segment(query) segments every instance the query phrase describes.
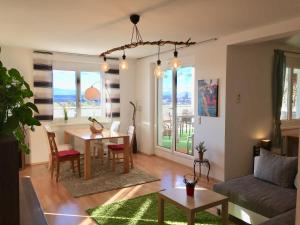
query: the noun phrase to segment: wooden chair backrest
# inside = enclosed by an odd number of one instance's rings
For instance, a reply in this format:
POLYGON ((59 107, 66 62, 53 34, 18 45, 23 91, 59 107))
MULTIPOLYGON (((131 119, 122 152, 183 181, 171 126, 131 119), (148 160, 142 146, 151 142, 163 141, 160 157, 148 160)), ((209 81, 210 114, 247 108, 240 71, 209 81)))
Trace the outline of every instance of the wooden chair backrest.
POLYGON ((119 132, 120 128, 120 121, 113 121, 110 128, 110 131, 115 132, 119 132))
POLYGON ((58 153, 57 145, 55 139, 55 134, 51 129, 49 125, 46 125, 44 126, 46 131, 49 143, 50 149, 52 155, 57 155, 58 153))
POLYGON ((133 139, 135 128, 135 127, 131 125, 130 127, 129 125, 128 132, 127 132, 129 136, 129 144, 131 148, 133 143, 133 139))

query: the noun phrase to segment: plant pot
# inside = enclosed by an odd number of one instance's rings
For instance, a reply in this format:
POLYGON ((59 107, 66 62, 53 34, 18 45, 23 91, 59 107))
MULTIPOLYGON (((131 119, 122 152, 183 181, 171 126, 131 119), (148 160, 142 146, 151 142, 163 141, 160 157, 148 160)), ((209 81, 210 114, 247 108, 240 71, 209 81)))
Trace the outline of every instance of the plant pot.
POLYGON ((189 196, 193 197, 194 195, 195 185, 186 185, 186 194, 189 196))
POLYGON ((0 224, 11 225, 19 225, 20 218, 19 207, 19 153, 18 144, 15 138, 11 136, 0 136, 0 147, 1 151, 0 164, 0 185, 1 183, 0 194, 1 198, 0 205, 0 224))
POLYGON ((203 160, 204 152, 199 152, 199 160, 203 161, 201 160, 203 160))

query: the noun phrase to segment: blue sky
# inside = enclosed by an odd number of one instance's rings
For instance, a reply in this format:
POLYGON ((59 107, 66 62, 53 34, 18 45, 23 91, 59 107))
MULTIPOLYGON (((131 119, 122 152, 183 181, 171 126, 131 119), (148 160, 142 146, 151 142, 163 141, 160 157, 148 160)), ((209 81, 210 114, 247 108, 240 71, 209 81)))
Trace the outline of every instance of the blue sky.
MULTIPOLYGON (((76 86, 76 75, 75 71, 74 71, 53 70, 53 87, 56 89, 61 89, 69 91, 74 91, 75 94, 76 86)), ((94 87, 98 88, 100 90, 101 86, 102 86, 100 82, 98 81, 101 81, 99 72, 81 72, 81 94, 84 94, 85 90, 94 84, 94 87), (93 83, 98 82, 95 84, 93 83)))
MULTIPOLYGON (((183 68, 179 68, 177 72, 177 92, 188 92, 192 90, 193 90, 193 73, 194 68, 192 67, 181 67, 183 68)), ((170 70, 166 70, 164 74, 163 81, 163 91, 164 93, 168 92, 172 92, 172 71, 170 70)))

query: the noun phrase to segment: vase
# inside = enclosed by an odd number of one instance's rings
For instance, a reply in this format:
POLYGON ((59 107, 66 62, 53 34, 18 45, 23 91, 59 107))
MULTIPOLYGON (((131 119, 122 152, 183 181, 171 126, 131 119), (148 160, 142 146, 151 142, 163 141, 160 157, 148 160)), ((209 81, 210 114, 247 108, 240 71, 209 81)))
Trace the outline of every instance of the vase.
POLYGON ((199 152, 199 160, 202 161, 203 159, 204 152, 199 152))
POLYGON ((194 195, 195 185, 189 185, 191 184, 187 185, 186 186, 186 194, 189 196, 193 197, 194 195))

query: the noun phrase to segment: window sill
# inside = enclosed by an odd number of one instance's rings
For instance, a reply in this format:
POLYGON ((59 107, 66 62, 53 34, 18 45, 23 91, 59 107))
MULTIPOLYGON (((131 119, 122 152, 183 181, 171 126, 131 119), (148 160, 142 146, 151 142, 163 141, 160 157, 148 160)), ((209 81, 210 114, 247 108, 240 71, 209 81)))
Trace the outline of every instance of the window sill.
MULTIPOLYGON (((50 123, 51 126, 66 126, 83 125, 88 125, 92 123, 86 118, 79 119, 73 118, 66 121, 62 119, 56 119, 51 122, 50 123)), ((110 119, 96 118, 99 122, 103 123, 104 127, 107 124, 111 124, 110 119)))
POLYGON ((282 120, 281 123, 281 128, 282 130, 289 129, 296 129, 300 128, 300 119, 295 119, 293 120, 282 120))

